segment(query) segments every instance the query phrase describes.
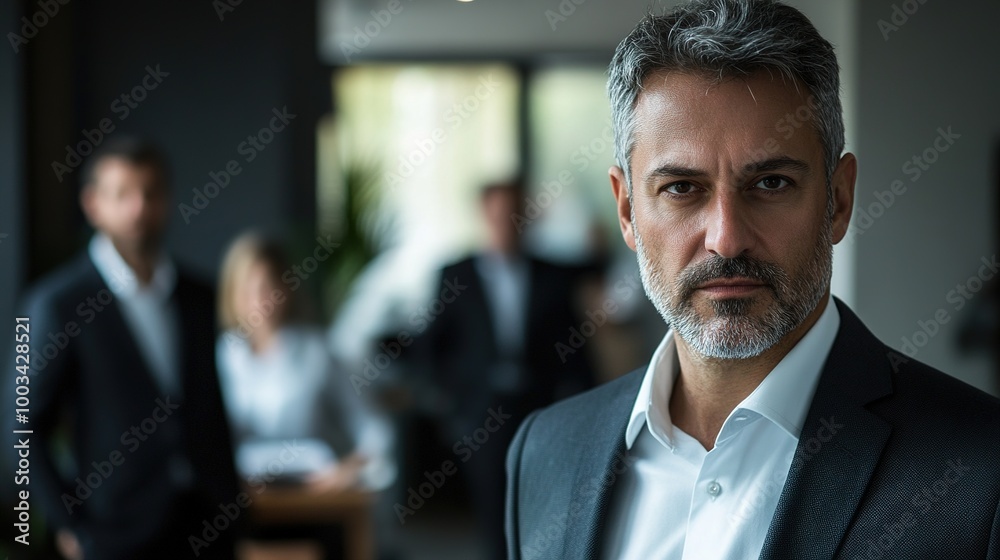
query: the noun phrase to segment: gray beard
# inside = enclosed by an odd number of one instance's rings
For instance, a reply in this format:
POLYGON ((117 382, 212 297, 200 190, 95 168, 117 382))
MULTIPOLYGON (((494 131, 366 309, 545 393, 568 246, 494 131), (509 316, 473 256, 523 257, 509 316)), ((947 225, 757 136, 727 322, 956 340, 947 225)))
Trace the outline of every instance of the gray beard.
POLYGON ((664 320, 694 352, 709 358, 736 360, 759 356, 800 325, 816 307, 828 288, 832 272, 832 223, 828 218, 807 265, 798 276, 792 277, 775 265, 743 255, 732 259, 713 256, 680 272, 672 284, 650 258, 633 220, 640 275, 645 293, 664 320), (698 285, 710 280, 735 276, 746 277, 765 282, 775 301, 758 317, 751 312, 758 297, 732 298, 711 301, 713 315, 705 319, 695 310, 692 297, 698 285))

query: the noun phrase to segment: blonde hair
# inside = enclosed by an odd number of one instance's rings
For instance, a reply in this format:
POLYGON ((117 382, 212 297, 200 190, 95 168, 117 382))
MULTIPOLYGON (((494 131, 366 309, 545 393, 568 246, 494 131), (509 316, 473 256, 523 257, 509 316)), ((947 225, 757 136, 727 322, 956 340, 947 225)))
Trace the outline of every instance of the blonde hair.
POLYGON ((220 326, 224 329, 232 329, 238 327, 239 319, 235 306, 236 289, 239 282, 244 281, 251 266, 259 262, 267 265, 273 281, 284 289, 286 298, 281 318, 287 321, 293 308, 292 292, 284 288, 280 278, 283 270, 289 269, 288 260, 283 249, 279 244, 269 240, 254 232, 249 232, 241 235, 234 240, 227 251, 222 262, 219 279, 218 316, 220 326))

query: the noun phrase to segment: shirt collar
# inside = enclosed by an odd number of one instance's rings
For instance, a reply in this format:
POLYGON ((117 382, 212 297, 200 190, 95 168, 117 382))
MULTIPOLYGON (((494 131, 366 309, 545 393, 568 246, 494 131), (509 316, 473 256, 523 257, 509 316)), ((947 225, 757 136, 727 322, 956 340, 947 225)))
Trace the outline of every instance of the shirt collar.
MULTIPOLYGON (((716 443, 729 439, 743 427, 760 418, 766 418, 794 438, 798 439, 826 358, 833 344, 840 322, 839 313, 833 300, 829 297, 825 309, 815 324, 762 381, 730 414, 719 433, 716 443)), ((676 375, 679 370, 674 331, 670 329, 654 352, 641 384, 625 433, 626 447, 631 448, 644 425, 648 425, 653 437, 669 448, 674 448, 673 427, 669 414, 669 400, 676 375)))
POLYGON ((101 233, 96 233, 91 240, 88 249, 89 255, 98 271, 110 290, 115 296, 128 298, 143 293, 151 294, 158 299, 165 300, 169 298, 176 284, 177 273, 173 263, 165 254, 161 253, 154 268, 152 279, 148 285, 140 286, 133 271, 120 255, 109 238, 101 233))
POLYGON ((492 270, 497 269, 519 269, 523 267, 525 263, 524 257, 518 253, 512 253, 508 254, 490 250, 492 251, 485 251, 479 254, 475 261, 477 267, 485 267, 492 270))

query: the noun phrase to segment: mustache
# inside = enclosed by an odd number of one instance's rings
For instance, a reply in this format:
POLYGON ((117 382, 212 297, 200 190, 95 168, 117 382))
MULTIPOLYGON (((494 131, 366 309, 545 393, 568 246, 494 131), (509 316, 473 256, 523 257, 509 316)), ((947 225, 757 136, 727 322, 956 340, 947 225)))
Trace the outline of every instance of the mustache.
POLYGON ((697 264, 690 266, 682 271, 677 280, 681 301, 687 301, 700 285, 713 280, 737 277, 743 277, 758 281, 764 284, 778 296, 779 289, 787 285, 788 279, 784 271, 776 265, 743 254, 733 258, 725 258, 713 255, 707 259, 697 264))

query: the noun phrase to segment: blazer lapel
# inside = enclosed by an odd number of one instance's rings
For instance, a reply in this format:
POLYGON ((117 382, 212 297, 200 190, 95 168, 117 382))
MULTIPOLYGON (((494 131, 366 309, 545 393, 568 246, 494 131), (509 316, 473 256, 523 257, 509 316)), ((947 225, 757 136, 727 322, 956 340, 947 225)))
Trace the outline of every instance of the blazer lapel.
MULTIPOLYGON (((189 297, 187 280, 178 273, 177 282, 174 288, 171 298, 176 314, 179 332, 177 343, 177 350, 179 354, 177 377, 178 381, 177 388, 179 395, 175 395, 182 401, 189 396, 189 390, 198 385, 189 376, 201 376, 205 375, 203 364, 199 364, 194 349, 199 345, 191 338, 204 331, 204 325, 206 321, 214 322, 214 316, 210 310, 197 308, 189 297)), ((214 354, 209 358, 214 361, 214 354)), ((215 348, 209 344, 208 347, 215 348)))
POLYGON ((468 298, 469 305, 474 307, 474 314, 483 321, 484 329, 488 334, 485 339, 489 341, 489 347, 493 356, 497 355, 499 351, 496 343, 497 339, 495 329, 494 312, 488 300, 484 283, 476 264, 477 257, 473 257, 465 262, 462 266, 460 276, 467 282, 469 291, 463 297, 468 298))
POLYGON ((839 332, 827 360, 801 434, 793 461, 760 555, 761 560, 798 559, 829 559, 833 557, 851 521, 891 431, 891 426, 865 409, 865 405, 892 392, 888 349, 866 329, 859 319, 841 302, 835 299, 841 319, 839 332))
POLYGON ((628 374, 632 377, 606 403, 605 408, 610 414, 594 411, 592 418, 599 419, 608 418, 593 431, 593 426, 587 426, 588 435, 579 440, 576 472, 573 477, 572 495, 568 515, 563 557, 584 560, 597 560, 613 486, 618 476, 631 464, 625 444, 625 432, 645 369, 628 374))
MULTIPOLYGON (((95 335, 101 337, 104 341, 100 348, 116 348, 117 362, 124 364, 129 364, 130 370, 140 372, 139 375, 129 378, 128 383, 141 383, 149 389, 151 394, 159 394, 159 388, 151 369, 126 321, 117 296, 112 295, 112 301, 95 317, 100 329, 94 329, 95 335)), ((88 281, 93 287, 93 292, 96 294, 103 290, 113 294, 88 255, 84 257, 88 281)))

